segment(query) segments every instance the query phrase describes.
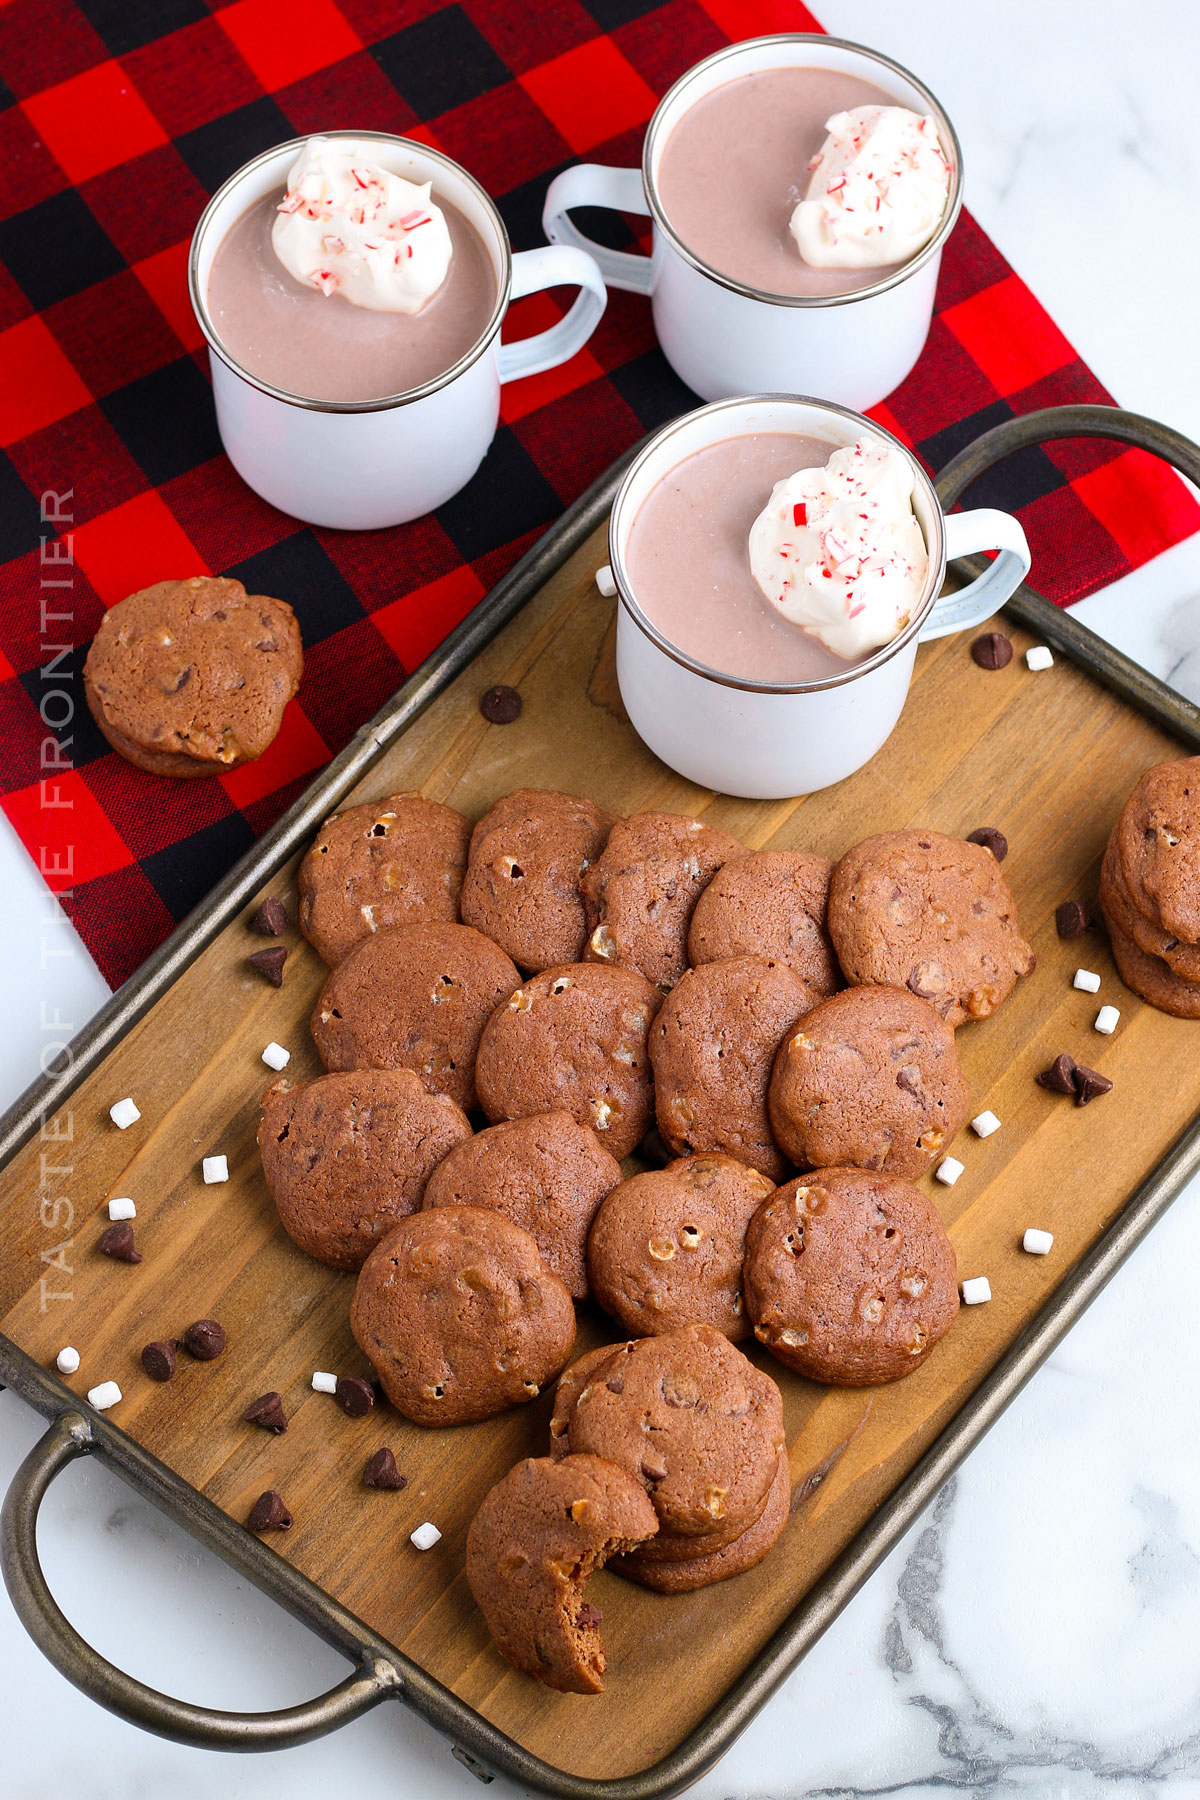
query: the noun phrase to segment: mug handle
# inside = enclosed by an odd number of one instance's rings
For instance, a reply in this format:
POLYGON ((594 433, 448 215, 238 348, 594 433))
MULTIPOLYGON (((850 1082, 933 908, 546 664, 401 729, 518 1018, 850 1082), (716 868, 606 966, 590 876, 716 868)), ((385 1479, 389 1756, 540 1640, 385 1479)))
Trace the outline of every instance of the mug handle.
POLYGON ((1000 552, 984 571, 963 588, 938 598, 918 636, 921 643, 967 629, 985 621, 1003 606, 1030 572, 1031 556, 1024 530, 1014 517, 992 508, 944 515, 946 561, 991 548, 1000 552))
POLYGON ((550 243, 573 246, 589 253, 598 265, 608 287, 649 295, 652 283, 652 262, 645 256, 615 251, 599 244, 579 232, 567 216, 574 207, 593 206, 629 213, 650 214, 640 169, 617 168, 581 163, 561 172, 549 185, 543 213, 543 228, 550 243))
POLYGON ((607 289, 593 256, 573 247, 543 246, 513 254, 510 299, 517 299, 556 286, 579 286, 580 292, 567 314, 553 326, 540 333, 499 347, 499 378, 502 383, 557 367, 583 348, 598 324, 607 304, 607 289))

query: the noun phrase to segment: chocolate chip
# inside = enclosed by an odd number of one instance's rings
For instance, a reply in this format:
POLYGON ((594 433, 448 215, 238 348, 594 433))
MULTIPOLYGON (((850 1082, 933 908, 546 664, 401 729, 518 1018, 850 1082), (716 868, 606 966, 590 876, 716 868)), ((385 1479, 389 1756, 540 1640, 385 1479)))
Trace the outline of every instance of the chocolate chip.
POLYGON ((282 900, 276 896, 272 895, 265 898, 249 921, 249 929, 264 936, 280 936, 288 929, 289 922, 287 912, 282 900))
POLYGON ((655 1167, 664 1167, 673 1159, 673 1155, 656 1127, 652 1127, 642 1140, 638 1148, 638 1154, 655 1167))
POLYGON ((283 946, 269 948, 251 954, 248 959, 249 964, 266 978, 275 988, 282 987, 284 966, 288 952, 283 946))
POLYGON ((601 1610, 593 1605, 585 1602, 581 1607, 577 1616, 576 1623, 579 1628, 598 1628, 603 1622, 603 1614, 601 1610))
POLYGON ((907 1065, 900 1069, 896 1077, 896 1085, 905 1091, 915 1096, 921 1094, 921 1078, 919 1066, 907 1065))
POLYGON ((145 1373, 155 1381, 162 1382, 170 1380, 176 1372, 176 1358, 177 1344, 175 1340, 160 1340, 147 1343, 141 1353, 141 1365, 145 1373))
POLYGON ((505 685, 495 685, 484 692, 479 704, 481 713, 487 721, 499 724, 507 724, 515 721, 521 714, 523 707, 522 697, 516 689, 505 685))
POLYGON ((291 1528, 294 1519, 277 1490, 266 1490, 254 1503, 248 1518, 248 1527, 255 1532, 278 1529, 285 1530, 291 1528))
POLYGON ((364 1485, 373 1488, 399 1491, 407 1486, 407 1478, 399 1472, 394 1455, 390 1448, 383 1447, 372 1455, 365 1467, 363 1478, 364 1485))
POLYGON ((133 1227, 127 1220, 109 1226, 101 1235, 97 1242, 97 1248, 100 1253, 111 1258, 129 1263, 140 1263, 143 1259, 142 1254, 135 1249, 133 1227))
POLYGON ((1011 641, 1004 634, 992 632, 981 636, 971 644, 971 655, 976 664, 983 669, 994 671, 1007 666, 1012 660, 1014 652, 1011 641))
POLYGON ((370 1383, 364 1379, 351 1377, 343 1377, 338 1379, 335 1397, 342 1410, 352 1417, 363 1417, 373 1409, 375 1398, 374 1391, 370 1383))
POLYGON ((202 1319, 192 1323, 182 1334, 181 1344, 196 1360, 209 1361, 218 1357, 225 1350, 227 1339, 223 1328, 216 1320, 202 1319))
POLYGON ((945 972, 940 965, 932 962, 916 966, 908 975, 906 985, 914 995, 931 1001, 945 993, 948 983, 948 979, 945 972))
POLYGON ((1057 931, 1060 938, 1067 940, 1075 939, 1082 935, 1090 928, 1092 921, 1084 906, 1079 901, 1069 900, 1057 905, 1055 914, 1057 931))
POLYGON ((1004 835, 996 827, 984 826, 969 833, 966 841, 982 846, 991 852, 997 862, 1003 861, 1008 852, 1008 843, 1004 835))
POLYGON ((1077 1107, 1086 1105, 1093 1099, 1111 1091, 1113 1086, 1112 1081, 1095 1071, 1078 1064, 1074 1071, 1077 1107))
POLYGON ((1067 1053, 1062 1053, 1044 1070, 1035 1077, 1038 1084, 1049 1090, 1063 1094, 1075 1094, 1077 1090, 1075 1082, 1076 1065, 1073 1058, 1067 1053))
POLYGON ((270 1391, 259 1397, 245 1410, 243 1417, 245 1421, 263 1428, 277 1435, 284 1433, 288 1428, 288 1421, 283 1409, 281 1394, 277 1391, 270 1391))

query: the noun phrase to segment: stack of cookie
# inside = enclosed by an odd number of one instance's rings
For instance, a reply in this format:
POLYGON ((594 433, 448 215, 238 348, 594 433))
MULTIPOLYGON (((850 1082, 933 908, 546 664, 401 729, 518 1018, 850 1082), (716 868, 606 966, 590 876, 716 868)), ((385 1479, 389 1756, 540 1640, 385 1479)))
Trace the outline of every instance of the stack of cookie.
POLYGON ((1200 1018, 1200 760, 1199 756, 1155 765, 1139 780, 1110 835, 1102 865, 1100 896, 1117 967, 1125 984, 1157 1009, 1185 1018, 1200 1018))

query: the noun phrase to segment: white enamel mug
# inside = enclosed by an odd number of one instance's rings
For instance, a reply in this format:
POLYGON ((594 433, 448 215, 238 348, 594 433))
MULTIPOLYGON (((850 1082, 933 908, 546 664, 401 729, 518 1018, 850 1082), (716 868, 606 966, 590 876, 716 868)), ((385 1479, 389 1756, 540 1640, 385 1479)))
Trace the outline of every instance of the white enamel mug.
POLYGON ((407 392, 366 401, 340 403, 308 399, 274 387, 240 367, 221 342, 205 303, 213 255, 229 229, 248 208, 282 186, 304 140, 291 141, 259 155, 231 177, 210 201, 193 235, 189 264, 190 303, 209 345, 218 428, 227 455, 246 483, 275 507, 307 523, 343 529, 369 529, 403 523, 429 512, 458 492, 479 467, 498 426, 501 384, 560 365, 584 346, 602 316, 608 295, 593 257, 578 249, 554 246, 513 254, 500 214, 482 187, 460 166, 428 146, 386 133, 345 131, 324 135, 369 140, 381 166, 416 183, 432 180, 437 194, 456 206, 484 241, 493 263, 498 297, 486 328, 468 352, 437 378, 407 392), (563 284, 581 289, 566 317, 547 330, 509 345, 500 344, 500 329, 510 300, 563 284))
POLYGON ((904 446, 881 427, 838 405, 788 395, 764 395, 717 402, 686 415, 660 430, 629 468, 612 506, 608 547, 618 594, 616 658, 620 692, 631 722, 647 746, 674 771, 704 787, 741 797, 772 800, 816 791, 844 779, 867 763, 888 739, 904 707, 919 643, 973 627, 1000 608, 1031 569, 1028 544, 1018 520, 991 508, 944 515, 930 479, 904 446), (650 490, 690 455, 733 436, 786 432, 826 440, 831 451, 871 434, 902 452, 915 473, 913 504, 929 553, 928 580, 920 602, 900 636, 843 672, 807 683, 780 684, 726 675, 695 660, 668 641, 643 612, 628 574, 626 553, 631 526, 650 490), (987 570, 966 587, 938 599, 948 560, 983 550, 999 550, 987 570))
POLYGON ((551 243, 585 249, 595 257, 609 286, 650 295, 656 332, 666 357, 682 380, 705 400, 765 391, 817 392, 858 411, 875 405, 900 384, 918 359, 930 326, 942 248, 961 210, 963 186, 961 149, 951 122, 934 96, 903 67, 870 49, 820 34, 794 33, 749 40, 724 48, 687 71, 662 99, 647 129, 641 170, 578 164, 557 176, 548 189, 542 224, 551 243), (740 283, 700 260, 676 234, 660 203, 657 178, 664 148, 676 121, 699 99, 738 76, 793 65, 856 74, 882 88, 896 103, 934 117, 951 171, 946 211, 934 237, 915 257, 873 285, 840 295, 798 296, 773 294, 740 283), (587 205, 652 215, 652 256, 613 251, 588 240, 569 219, 571 209, 587 205))

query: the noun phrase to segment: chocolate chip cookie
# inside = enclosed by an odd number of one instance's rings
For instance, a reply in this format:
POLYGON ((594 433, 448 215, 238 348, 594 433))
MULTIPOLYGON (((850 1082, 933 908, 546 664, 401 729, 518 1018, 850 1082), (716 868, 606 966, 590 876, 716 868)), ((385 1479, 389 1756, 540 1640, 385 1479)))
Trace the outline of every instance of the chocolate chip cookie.
POLYGON ((742 955, 761 955, 790 966, 820 998, 844 985, 827 930, 828 894, 833 865, 827 858, 802 852, 766 851, 740 856, 720 869, 701 894, 693 913, 688 936, 688 956, 693 966, 742 955))
POLYGON ((798 1168, 850 1164, 912 1178, 921 1176, 969 1116, 969 1094, 958 1061, 953 1032, 929 1003, 898 987, 872 986, 850 988, 826 999, 804 1016, 778 1052, 769 1092, 769 1112, 775 1140, 798 1168))
POLYGON ((470 826, 462 815, 413 791, 345 810, 326 821, 298 870, 299 928, 325 962, 336 966, 358 943, 384 928, 427 922, 457 922, 459 895, 466 866, 470 826))
POLYGON ((1117 856, 1123 881, 1135 906, 1174 939, 1189 945, 1200 945, 1200 755, 1154 766, 1142 776, 1122 811, 1115 831, 1117 856))
POLYGON ((309 1255, 338 1268, 357 1269, 389 1229, 420 1206, 428 1178, 448 1152, 471 1137, 470 1125, 461 1109, 447 1096, 428 1093, 412 1070, 364 1069, 330 1074, 297 1086, 280 1080, 265 1093, 258 1143, 267 1185, 289 1236, 309 1255))
POLYGON ((1114 960, 1122 980, 1129 989, 1158 1009, 1181 1018, 1200 1018, 1200 983, 1186 980, 1174 972, 1165 961, 1144 951, 1120 929, 1112 917, 1106 917, 1114 960))
POLYGON ((704 888, 722 866, 745 853, 745 846, 720 829, 682 815, 646 811, 617 822, 599 859, 583 876, 580 885, 587 916, 588 938, 585 959, 635 969, 664 992, 669 990, 687 966, 686 940, 693 910, 704 888))
POLYGON ((654 1559, 635 1549, 611 1559, 611 1570, 660 1593, 687 1593, 731 1578, 761 1563, 780 1536, 790 1516, 791 1484, 787 1452, 781 1452, 763 1512, 747 1529, 723 1547, 702 1556, 691 1556, 673 1560, 654 1559))
POLYGON ((610 1192, 593 1220, 588 1246, 588 1266, 595 1299, 634 1336, 660 1335, 689 1323, 708 1323, 734 1342, 749 1335, 751 1328, 742 1303, 742 1268, 746 1230, 754 1211, 773 1190, 770 1182, 755 1169, 724 1155, 693 1155, 632 1177, 610 1192))
POLYGON ((649 1492, 663 1532, 671 1533, 677 1557, 723 1547, 762 1514, 784 1442, 782 1403, 778 1387, 719 1332, 707 1325, 690 1325, 672 1333, 641 1339, 619 1349, 577 1396, 567 1429, 570 1450, 602 1455, 636 1475, 649 1492))
POLYGON ((329 974, 311 1018, 312 1034, 323 1063, 331 1071, 359 1068, 411 1068, 431 1093, 446 1093, 468 1112, 475 1105, 475 1059, 483 1029, 493 1011, 518 985, 519 975, 508 957, 480 932, 457 924, 430 923, 392 928, 365 939, 329 974))
POLYGON ((1162 961, 1174 976, 1187 983, 1200 982, 1200 945, 1190 944, 1168 933, 1135 903, 1127 887, 1121 868, 1114 831, 1109 840, 1101 866, 1099 893, 1101 908, 1110 927, 1129 939, 1148 957, 1162 961))
POLYGON ((647 1037, 662 996, 641 976, 630 969, 585 963, 557 966, 535 976, 507 996, 485 1025, 475 1071, 480 1102, 492 1122, 562 1109, 594 1132, 617 1160, 630 1153, 653 1123, 653 1089, 647 1037))
POLYGON ((678 1156, 698 1152, 724 1152, 749 1164, 776 1182, 789 1167, 772 1136, 767 1109, 767 1093, 774 1060, 782 1040, 817 1001, 817 995, 789 965, 761 956, 742 956, 705 964, 684 973, 663 1002, 652 1027, 649 1040, 658 1128, 669 1149, 678 1156))
POLYGON ((907 1181, 854 1168, 826 1168, 780 1187, 758 1210, 749 1227, 745 1268, 746 1305, 758 1339, 785 1365, 812 1380, 843 1386, 867 1386, 896 1380, 918 1368, 955 1319, 959 1303, 955 1254, 934 1203, 907 1181))
POLYGON ((905 830, 877 835, 852 848, 834 868, 829 894, 829 930, 842 967, 851 983, 894 984, 929 1002, 950 1025, 990 1016, 1010 993, 1018 977, 1033 971, 1035 954, 1019 933, 1015 904, 995 858, 987 848, 929 830, 905 830))
POLYGON ((291 607, 276 598, 247 594, 240 580, 197 576, 157 582, 110 607, 101 622, 84 663, 84 691, 94 719, 109 744, 128 761, 151 773, 188 777, 216 774, 262 756, 278 732, 285 707, 299 686, 303 665, 300 630, 291 607))
POLYGON ((621 1167, 592 1131, 562 1110, 532 1115, 496 1124, 450 1150, 425 1187, 424 1206, 462 1205, 495 1209, 531 1233, 545 1261, 578 1301, 589 1295, 586 1255, 589 1228, 601 1202, 621 1182, 621 1167))
POLYGON ((599 1629, 603 1614, 585 1602, 582 1594, 590 1575, 611 1557, 651 1537, 658 1530, 658 1518, 640 1482, 622 1468, 593 1455, 575 1455, 559 1460, 529 1458, 517 1464, 486 1496, 467 1531, 466 1578, 499 1651, 511 1665, 559 1691, 590 1694, 602 1691, 605 1660, 599 1629))
POLYGON ((569 1425, 579 1396, 601 1368, 621 1350, 629 1348, 628 1344, 605 1343, 586 1352, 574 1361, 563 1371, 556 1386, 550 1423, 550 1455, 556 1458, 569 1455, 569 1425))
POLYGON ((389 1401, 418 1424, 438 1426, 472 1422, 531 1400, 568 1362, 575 1335, 574 1307, 565 1286, 544 1264, 533 1238, 501 1214, 481 1209, 444 1207, 415 1213, 402 1220, 367 1258, 358 1279, 349 1320, 354 1337, 375 1368, 389 1401))
POLYGON ((603 851, 614 819, 586 798, 554 791, 521 789, 498 800, 474 828, 461 904, 463 923, 475 926, 498 943, 525 974, 583 959, 587 928, 579 881, 603 851))

